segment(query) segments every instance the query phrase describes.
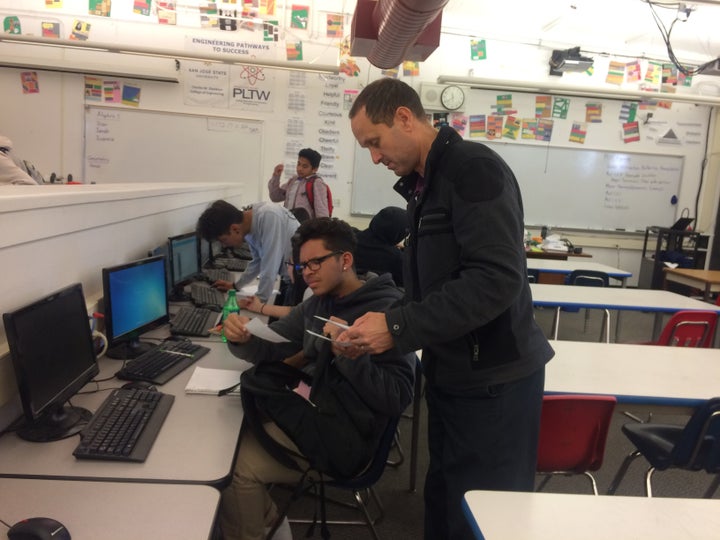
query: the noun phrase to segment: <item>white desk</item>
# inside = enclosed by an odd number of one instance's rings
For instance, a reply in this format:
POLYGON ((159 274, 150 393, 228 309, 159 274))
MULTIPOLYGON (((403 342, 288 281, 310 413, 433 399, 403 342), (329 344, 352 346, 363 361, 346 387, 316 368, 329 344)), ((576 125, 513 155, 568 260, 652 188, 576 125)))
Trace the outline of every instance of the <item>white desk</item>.
MULTIPOLYGON (((158 389, 163 392, 175 395, 175 401, 145 463, 133 463, 75 459, 72 453, 79 440, 78 436, 47 443, 26 442, 13 433, 0 437, 0 477, 26 477, 83 480, 143 481, 219 485, 226 481, 233 467, 243 414, 239 396, 185 395, 184 388, 194 368, 190 367, 158 389)), ((229 352, 226 345, 219 342, 206 342, 199 339, 194 341, 211 346, 211 351, 195 365, 228 369, 245 369, 251 365, 235 357, 229 352)), ((72 404, 94 411, 106 396, 107 391, 75 396, 72 404)), ((102 359, 99 379, 109 377, 121 367, 121 361, 102 359)), ((112 388, 120 386, 125 382, 115 379, 100 384, 102 388, 112 388)), ((93 390, 95 385, 90 383, 84 390, 93 390)))
POLYGON ((587 262, 580 260, 563 260, 541 259, 527 259, 527 265, 528 269, 538 270, 541 273, 568 275, 575 270, 588 270, 604 272, 610 277, 621 281, 623 287, 625 287, 628 278, 632 276, 631 272, 626 271, 613 267, 599 263, 587 262))
POLYGON ((595 343, 567 341, 556 341, 551 344, 557 355, 546 365, 545 392, 615 395, 622 404, 648 406, 657 412, 657 407, 668 406, 679 412, 688 412, 703 400, 720 395, 720 352, 716 349, 707 349, 644 345, 595 343))
MULTIPOLYGON (((653 334, 654 340, 658 337, 662 328, 662 313, 674 313, 681 310, 708 310, 720 313, 720 306, 714 305, 664 290, 633 289, 612 287, 591 287, 538 284, 530 284, 534 306, 553 307, 557 308, 554 338, 557 339, 557 328, 559 324, 559 308, 564 307, 655 312, 655 320, 653 334)), ((616 341, 618 336, 619 323, 616 332, 616 341)))
MULTIPOLYGON (((64 524, 72 537, 78 539, 126 540, 130 539, 171 538, 181 540, 197 540, 211 537, 214 519, 219 501, 219 491, 207 486, 91 482, 0 478, 0 517, 11 525, 23 519, 34 517, 50 517, 64 524)), ((6 531, 0 524, 1 537, 6 531)))
POLYGON ((704 499, 656 498, 541 493, 485 491, 471 491, 466 493, 463 502, 463 509, 477 540, 606 540, 610 538, 666 540, 691 540, 717 538, 720 527, 720 501, 704 499))

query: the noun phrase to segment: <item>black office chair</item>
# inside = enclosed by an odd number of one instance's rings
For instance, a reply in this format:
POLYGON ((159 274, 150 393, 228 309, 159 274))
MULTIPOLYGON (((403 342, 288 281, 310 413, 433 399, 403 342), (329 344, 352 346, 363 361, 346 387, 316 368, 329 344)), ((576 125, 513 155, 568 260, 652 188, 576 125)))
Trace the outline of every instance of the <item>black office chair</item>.
POLYGON ((627 456, 614 478, 608 490, 609 495, 614 494, 633 460, 641 455, 645 457, 650 466, 645 475, 647 496, 652 497, 651 481, 654 471, 674 468, 691 471, 703 470, 717 476, 703 496, 710 499, 720 484, 720 396, 708 400, 697 408, 685 426, 647 423, 632 423, 623 425, 622 431, 637 449, 627 456))
MULTIPOLYGON (((387 463, 388 456, 394 440, 397 428, 399 417, 389 420, 381 437, 377 451, 371 463, 366 470, 354 478, 342 479, 330 479, 320 482, 321 511, 322 520, 321 527, 327 525, 364 525, 368 527, 371 537, 375 540, 380 540, 374 525, 384 517, 384 508, 373 487, 380 479, 387 463), (362 514, 364 520, 325 520, 325 502, 341 505, 359 510, 362 514), (333 488, 352 491, 355 501, 351 503, 344 502, 326 497, 324 488, 333 488), (371 501, 376 506, 373 510, 370 506, 371 501)), ((288 500, 267 538, 272 539, 273 535, 288 513, 292 504, 298 498, 294 496, 288 500)), ((294 486, 295 493, 301 495, 310 493, 313 487, 317 482, 310 481, 302 486, 294 486)), ((290 522, 315 524, 317 519, 300 519, 290 518, 290 522)))
MULTIPOLYGON (((565 281, 566 285, 605 287, 609 287, 609 277, 607 273, 599 271, 591 270, 578 269, 571 272, 567 277, 565 281)), ((610 343, 610 314, 608 309, 604 309, 603 319, 601 329, 600 341, 603 341, 603 333, 605 337, 604 341, 610 343)), ((557 309, 552 331, 554 339, 557 339, 557 335, 559 327, 559 321, 560 311, 575 312, 579 311, 579 308, 572 308, 565 307, 557 309)), ((590 315, 590 310, 586 308, 584 323, 583 332, 587 331, 590 315)))

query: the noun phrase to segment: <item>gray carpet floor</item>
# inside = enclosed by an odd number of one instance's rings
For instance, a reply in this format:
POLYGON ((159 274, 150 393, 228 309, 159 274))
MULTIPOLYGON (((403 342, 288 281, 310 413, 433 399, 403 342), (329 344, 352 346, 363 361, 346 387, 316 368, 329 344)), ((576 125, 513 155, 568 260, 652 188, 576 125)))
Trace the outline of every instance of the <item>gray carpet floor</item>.
MULTIPOLYGON (((425 414, 424 402, 421 417, 417 485, 416 492, 409 492, 409 466, 411 418, 402 419, 400 426, 400 443, 405 459, 398 467, 388 466, 375 489, 385 508, 385 517, 376 526, 382 540, 423 539, 423 492, 424 476, 428 461, 425 434, 425 414)), ((657 497, 702 497, 714 478, 704 472, 669 471, 656 472, 653 479, 653 494, 657 497)), ((634 448, 620 431, 622 425, 632 421, 617 410, 611 425, 603 464, 600 470, 594 473, 600 493, 604 494, 625 456, 634 448)), ((582 341, 597 341, 601 330, 602 312, 592 310, 588 328, 584 330, 585 310, 578 313, 562 313, 559 339, 582 341)), ((652 332, 653 314, 637 312, 624 312, 622 318, 619 339, 624 342, 649 341, 652 332)), ((618 490, 617 495, 644 496, 644 475, 648 463, 638 457, 630 468, 618 490)), ((553 477, 545 488, 545 492, 592 494, 589 480, 581 475, 570 477, 553 477)), ((371 537, 365 526, 347 526, 329 525, 332 538, 336 540, 366 539, 371 537)), ((306 497, 292 506, 290 517, 312 517, 315 503, 306 497)), ((328 518, 355 519, 360 517, 359 513, 328 504, 328 518)), ((536 309, 536 319, 548 336, 552 323, 553 310, 536 309)), ((654 415, 652 422, 684 424, 688 416, 672 415, 654 415)), ((292 523, 293 536, 297 539, 304 538, 309 525, 292 523)), ((348 501, 347 493, 332 493, 348 501)), ((276 499, 283 500, 287 496, 277 491, 276 499)), ((319 527, 315 528, 313 537, 320 538, 319 527)), ((399 459, 396 448, 390 458, 399 459)), ((616 312, 612 312, 611 320, 616 320, 616 312)), ((720 488, 713 497, 720 498, 720 488)))

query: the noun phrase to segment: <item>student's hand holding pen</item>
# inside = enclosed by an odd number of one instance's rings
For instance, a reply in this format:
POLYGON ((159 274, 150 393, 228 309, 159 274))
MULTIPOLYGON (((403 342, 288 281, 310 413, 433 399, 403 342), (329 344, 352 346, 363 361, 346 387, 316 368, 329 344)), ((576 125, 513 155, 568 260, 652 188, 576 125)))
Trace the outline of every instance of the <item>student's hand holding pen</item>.
POLYGON ((252 335, 244 326, 251 320, 247 317, 242 316, 233 313, 229 315, 223 324, 223 328, 224 334, 228 341, 235 343, 247 343, 250 339, 252 335))

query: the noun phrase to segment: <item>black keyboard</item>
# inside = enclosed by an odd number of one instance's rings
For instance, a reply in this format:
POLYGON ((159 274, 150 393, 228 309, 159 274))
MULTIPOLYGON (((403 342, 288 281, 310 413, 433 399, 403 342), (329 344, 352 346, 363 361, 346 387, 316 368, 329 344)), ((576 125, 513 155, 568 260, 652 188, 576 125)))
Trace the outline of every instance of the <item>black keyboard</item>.
POLYGON ((115 375, 120 379, 145 381, 160 385, 164 384, 209 352, 209 348, 195 344, 189 341, 166 341, 157 347, 146 352, 134 359, 127 362, 115 375))
POLYGON ((203 269, 203 274, 208 278, 210 282, 214 282, 220 280, 225 281, 234 282, 235 280, 233 273, 226 269, 216 269, 203 269))
POLYGON ((172 334, 177 335, 201 337, 205 337, 209 336, 209 330, 214 327, 218 323, 220 316, 219 312, 204 308, 184 306, 179 309, 170 322, 170 330, 172 334))
POLYGON ((230 271, 242 272, 246 269, 249 262, 249 260, 237 258, 215 258, 212 263, 217 267, 226 269, 230 271))
POLYGON ((190 291, 192 302, 199 306, 213 305, 222 308, 225 302, 225 294, 214 288, 213 288, 206 284, 195 282, 191 284, 190 291))
POLYGON ((174 396, 155 391, 134 389, 114 389, 95 413, 89 423, 81 433, 81 440, 73 453, 76 458, 140 462, 145 461, 174 401, 174 396))

